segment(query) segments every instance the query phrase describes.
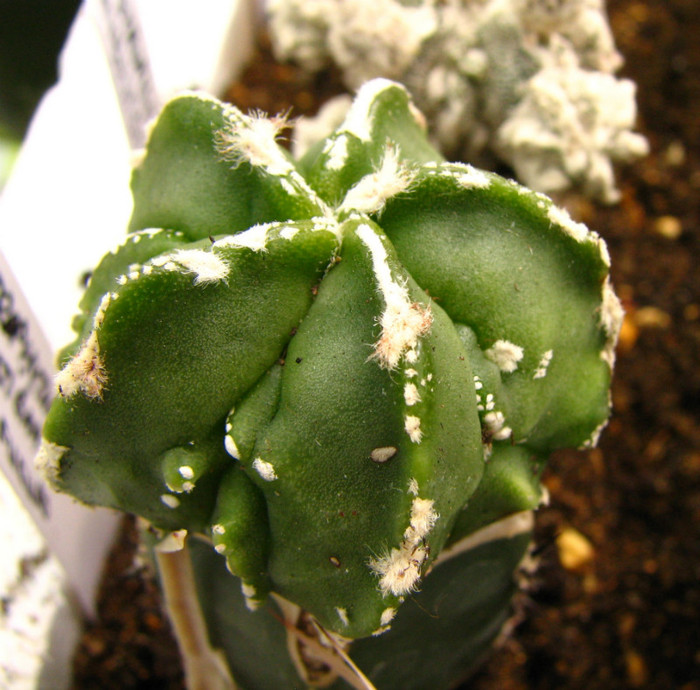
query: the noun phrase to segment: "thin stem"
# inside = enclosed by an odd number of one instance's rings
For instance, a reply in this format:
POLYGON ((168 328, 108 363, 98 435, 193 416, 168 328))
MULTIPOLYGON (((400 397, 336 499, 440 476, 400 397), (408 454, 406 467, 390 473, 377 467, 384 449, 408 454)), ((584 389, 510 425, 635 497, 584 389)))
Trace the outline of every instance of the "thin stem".
POLYGON ((156 557, 160 573, 166 606, 182 656, 188 690, 236 690, 236 686, 231 676, 221 653, 211 647, 198 599, 189 551, 186 542, 182 549, 168 552, 156 550, 156 557))
POLYGON ((352 660, 342 647, 338 644, 331 634, 326 631, 317 621, 316 624, 321 632, 350 670, 352 674, 352 679, 359 684, 352 683, 353 687, 357 687, 361 690, 377 690, 371 682, 355 663, 352 660))
MULTIPOLYGON (((340 677, 344 679, 354 690, 377 690, 374 686, 344 652, 340 654, 336 654, 325 648, 315 639, 308 636, 286 620, 285 624, 294 636, 303 644, 313 651, 317 658, 324 663, 340 677)), ((334 650, 338 652, 339 648, 335 641, 326 635, 334 650)))
POLYGON ((306 647, 315 654, 313 655, 339 677, 344 679, 354 690, 376 690, 375 686, 367 678, 344 651, 332 636, 317 621, 313 622, 316 630, 326 638, 331 646, 332 650, 322 645, 319 640, 308 635, 300 630, 295 622, 298 618, 301 610, 298 606, 273 593, 274 598, 282 613, 281 621, 288 633, 288 650, 300 678, 306 678, 303 661, 300 656, 295 650, 297 642, 306 647))

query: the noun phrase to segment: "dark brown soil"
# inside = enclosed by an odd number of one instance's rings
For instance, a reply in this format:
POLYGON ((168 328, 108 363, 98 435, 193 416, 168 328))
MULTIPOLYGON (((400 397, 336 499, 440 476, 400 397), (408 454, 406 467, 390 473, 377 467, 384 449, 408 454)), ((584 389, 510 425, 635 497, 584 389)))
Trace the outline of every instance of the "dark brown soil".
MULTIPOLYGON (((526 600, 526 616, 513 635, 468 685, 475 690, 526 690, 620 688, 700 690, 700 270, 700 9, 698 0, 609 0, 608 7, 619 50, 627 57, 623 74, 638 83, 639 128, 649 139, 652 151, 647 159, 619 172, 623 196, 620 205, 600 208, 572 194, 565 200, 575 215, 607 239, 613 260, 613 278, 628 313, 622 335, 613 390, 614 416, 597 449, 587 452, 560 452, 552 460, 545 480, 551 494, 551 505, 537 515, 541 565, 526 600), (578 568, 565 568, 560 561, 557 535, 570 528, 586 537, 594 555, 578 568)), ((75 660, 76 688, 182 688, 182 678, 169 630, 161 615, 154 582, 133 567, 134 531, 130 525, 111 559, 100 598, 99 620, 88 628, 75 660)), ((238 104, 277 113, 292 106, 295 114, 312 111, 318 102, 315 94, 337 92, 340 83, 330 74, 308 84, 290 67, 273 65, 264 50, 240 83, 233 86, 229 96, 238 104), (270 92, 271 78, 279 87, 270 92)))

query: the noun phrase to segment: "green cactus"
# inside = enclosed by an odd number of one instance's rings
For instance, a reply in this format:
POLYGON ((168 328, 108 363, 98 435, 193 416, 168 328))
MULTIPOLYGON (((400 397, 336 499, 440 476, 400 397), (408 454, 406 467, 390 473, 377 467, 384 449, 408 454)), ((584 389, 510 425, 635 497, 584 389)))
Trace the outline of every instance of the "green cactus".
POLYGON ((204 535, 214 547, 195 561, 210 631, 246 687, 281 687, 269 668, 256 671, 242 659, 234 633, 254 646, 256 634, 281 673, 305 675, 289 659, 282 619, 293 628, 289 610, 304 611, 323 634, 336 634, 377 687, 427 687, 447 686, 470 667, 496 636, 508 615, 516 566, 526 553, 531 527, 528 515, 543 499, 538 477, 548 454, 557 447, 593 445, 609 414, 609 383, 622 309, 609 284, 609 258, 603 241, 545 198, 510 181, 463 164, 446 163, 427 142, 420 119, 402 86, 382 79, 365 84, 341 127, 302 160, 294 162, 275 141, 283 121, 243 113, 210 97, 188 93, 168 102, 152 129, 144 157, 133 172, 134 211, 127 241, 96 268, 74 324, 79 337, 65 353, 38 460, 53 486, 83 501, 136 513, 162 531, 204 535), (225 591, 226 609, 206 603, 212 591, 225 591))

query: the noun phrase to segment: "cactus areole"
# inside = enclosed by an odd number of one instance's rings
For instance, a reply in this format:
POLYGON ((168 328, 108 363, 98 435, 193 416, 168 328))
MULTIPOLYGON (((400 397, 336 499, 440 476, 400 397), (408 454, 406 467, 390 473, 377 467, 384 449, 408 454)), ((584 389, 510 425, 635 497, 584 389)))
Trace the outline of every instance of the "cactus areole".
POLYGON ((362 87, 343 125, 298 162, 275 143, 283 121, 252 115, 195 92, 170 100, 152 127, 146 151, 132 174, 134 210, 126 242, 97 266, 74 323, 79 338, 62 355, 56 398, 45 425, 38 461, 53 486, 88 504, 108 506, 141 515, 160 530, 205 535, 239 581, 250 608, 261 605, 272 592, 306 611, 325 628, 349 639, 387 632, 403 602, 420 591, 437 559, 480 533, 506 536, 493 526, 538 506, 542 499, 539 475, 546 456, 557 447, 594 445, 609 415, 609 383, 622 311, 609 282, 609 259, 604 242, 544 196, 469 165, 445 162, 427 142, 420 118, 402 85, 378 79, 362 87))

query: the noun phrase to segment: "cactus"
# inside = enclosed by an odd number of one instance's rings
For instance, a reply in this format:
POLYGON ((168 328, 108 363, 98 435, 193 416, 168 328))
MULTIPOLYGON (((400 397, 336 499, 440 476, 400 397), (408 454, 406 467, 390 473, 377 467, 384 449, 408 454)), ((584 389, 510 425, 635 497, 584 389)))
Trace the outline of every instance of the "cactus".
MULTIPOLYGON (((614 76, 622 64, 608 23, 603 0, 332 0, 268 0, 269 25, 274 52, 279 60, 293 60, 308 72, 316 72, 330 63, 336 65, 348 87, 355 88, 370 78, 381 77, 403 80, 428 120, 432 137, 449 155, 473 162, 478 159, 490 164, 494 155, 513 168, 519 180, 530 187, 549 194, 575 188, 604 203, 615 203, 619 198, 612 164, 629 162, 649 153, 646 138, 632 131, 636 119, 635 86, 631 81, 614 76)), ((306 128, 307 133, 322 130, 323 123, 313 119, 306 128)), ((341 95, 333 107, 345 100, 341 95)))
POLYGON ((318 652, 324 669, 382 687, 447 687, 472 667, 507 622, 518 563, 526 556, 532 526, 531 513, 544 499, 539 477, 547 456, 556 447, 594 445, 609 415, 609 383, 622 310, 609 282, 609 259, 604 242, 541 194, 469 165, 448 163, 428 144, 420 116, 402 85, 379 79, 362 86, 342 126, 297 162, 275 142, 284 121, 242 112, 203 94, 181 94, 163 108, 132 178, 134 209, 126 242, 97 266, 75 321, 77 340, 61 354, 62 366, 37 461, 54 488, 91 505, 103 505, 138 514, 171 539, 199 535, 194 570, 212 641, 223 649, 242 687, 297 687, 309 678, 308 656, 318 652), (287 635, 306 643, 306 654, 290 654, 287 635))

